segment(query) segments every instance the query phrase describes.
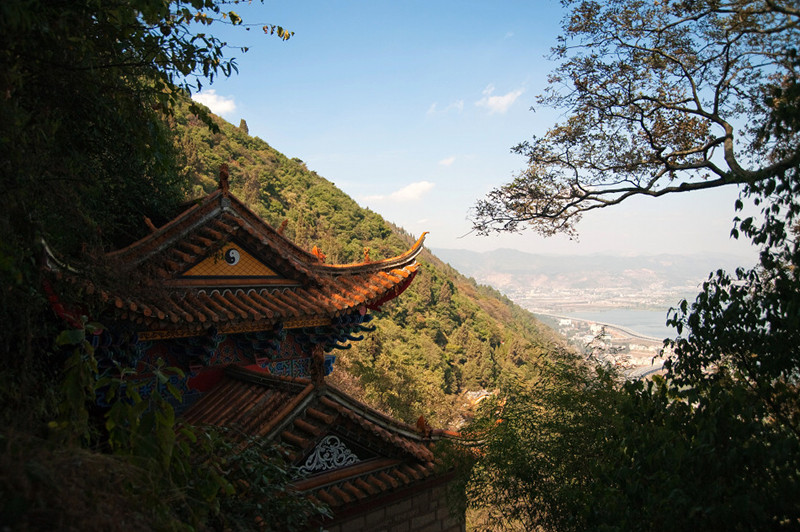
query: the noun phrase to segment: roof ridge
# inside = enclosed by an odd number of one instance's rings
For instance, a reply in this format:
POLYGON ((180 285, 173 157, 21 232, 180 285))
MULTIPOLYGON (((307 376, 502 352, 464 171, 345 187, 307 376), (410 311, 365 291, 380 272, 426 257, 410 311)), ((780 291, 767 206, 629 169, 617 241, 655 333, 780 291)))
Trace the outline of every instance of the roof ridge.
POLYGON ((426 439, 416 428, 409 424, 395 419, 360 401, 332 385, 326 384, 325 388, 321 395, 327 397, 385 430, 392 431, 421 442, 426 439))
POLYGON ((208 212, 197 220, 186 229, 186 232, 202 224, 207 220, 222 211, 222 205, 214 206, 214 200, 223 193, 220 189, 206 196, 171 220, 154 231, 123 248, 106 253, 109 258, 118 258, 123 257, 127 254, 132 253, 150 243, 157 242, 161 239, 165 239, 142 256, 140 262, 159 252, 170 243, 170 239, 166 238, 171 231, 173 231, 198 211, 204 208, 210 208, 208 212))
POLYGON ((347 273, 368 273, 385 270, 400 269, 411 264, 421 252, 423 248, 424 241, 429 232, 425 231, 421 235, 410 249, 399 255, 376 261, 363 262, 346 264, 328 264, 320 263, 312 264, 312 268, 320 272, 335 275, 347 273))

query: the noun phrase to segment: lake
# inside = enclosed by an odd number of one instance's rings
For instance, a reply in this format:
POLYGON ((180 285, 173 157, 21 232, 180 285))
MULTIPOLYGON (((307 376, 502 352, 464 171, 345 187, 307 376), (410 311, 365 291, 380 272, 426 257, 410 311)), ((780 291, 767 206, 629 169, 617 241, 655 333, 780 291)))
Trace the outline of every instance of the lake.
POLYGON ((677 336, 677 332, 672 328, 666 327, 666 322, 668 309, 658 310, 640 310, 615 308, 613 309, 592 310, 564 312, 565 316, 573 318, 604 323, 621 326, 643 335, 660 339, 677 336))

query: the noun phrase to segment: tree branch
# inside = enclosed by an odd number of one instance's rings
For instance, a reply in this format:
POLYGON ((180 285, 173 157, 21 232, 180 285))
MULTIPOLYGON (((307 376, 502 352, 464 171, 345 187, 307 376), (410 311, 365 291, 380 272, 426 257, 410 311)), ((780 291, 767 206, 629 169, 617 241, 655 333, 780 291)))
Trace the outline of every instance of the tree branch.
POLYGON ((800 41, 796 9, 773 0, 734 0, 694 12, 691 3, 669 0, 654 4, 616 0, 602 5, 586 1, 579 2, 564 28, 567 37, 580 40, 574 47, 565 38, 553 54, 565 60, 550 78, 550 86, 538 102, 567 112, 566 123, 553 126, 543 137, 518 145, 513 151, 527 156, 529 168, 508 184, 496 189, 475 207, 473 223, 478 232, 518 230, 522 222, 545 234, 574 230, 574 224, 583 212, 616 205, 635 195, 653 197, 730 185, 751 185, 783 173, 800 164, 800 140, 797 135, 784 135, 779 142, 769 142, 770 130, 753 126, 737 133, 734 124, 773 124, 772 106, 779 105, 783 116, 788 114, 784 103, 768 103, 781 95, 782 79, 797 79, 786 48, 800 41), (743 153, 748 165, 738 159, 743 153))

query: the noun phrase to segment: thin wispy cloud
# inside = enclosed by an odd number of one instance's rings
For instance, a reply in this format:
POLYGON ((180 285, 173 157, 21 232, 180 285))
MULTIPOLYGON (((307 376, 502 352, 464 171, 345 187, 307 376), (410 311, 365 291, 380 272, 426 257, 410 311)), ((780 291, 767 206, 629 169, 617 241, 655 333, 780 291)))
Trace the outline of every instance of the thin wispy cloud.
POLYGON ((484 89, 482 98, 474 103, 476 106, 483 107, 489 110, 490 114, 498 113, 503 115, 524 92, 524 89, 517 89, 509 92, 503 95, 494 95, 495 88, 492 83, 484 89))
POLYGON ((196 101, 208 107, 214 114, 221 115, 225 115, 234 112, 236 109, 234 98, 218 95, 214 89, 209 89, 198 94, 193 95, 192 98, 196 101))
POLYGON ((440 160, 438 164, 442 166, 448 167, 452 165, 455 162, 456 158, 455 156, 451 156, 444 159, 440 160))
POLYGON ((362 197, 364 201, 386 201, 407 202, 419 200, 433 188, 436 184, 426 181, 422 181, 412 183, 388 195, 374 195, 362 197))
POLYGON ((460 100, 456 100, 452 102, 442 109, 440 110, 437 102, 432 103, 428 110, 426 114, 430 115, 438 113, 447 113, 453 111, 460 113, 463 111, 464 105, 464 99, 460 100))
POLYGON ((462 112, 464 107, 464 100, 462 99, 463 100, 458 100, 453 102, 450 104, 445 108, 445 112, 449 111, 454 110, 458 112, 462 112))

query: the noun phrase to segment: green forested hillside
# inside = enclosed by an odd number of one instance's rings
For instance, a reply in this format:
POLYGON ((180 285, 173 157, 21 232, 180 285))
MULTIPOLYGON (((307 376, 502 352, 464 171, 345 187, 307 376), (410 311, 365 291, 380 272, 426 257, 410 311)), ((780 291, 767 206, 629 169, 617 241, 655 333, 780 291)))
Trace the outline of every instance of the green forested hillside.
MULTIPOLYGON (((530 315, 497 292, 466 278, 425 250, 420 257, 422 269, 410 288, 376 315, 377 330, 349 350, 340 352, 333 381, 369 404, 411 423, 423 414, 434 426, 452 425, 459 420, 462 392, 494 387, 500 380, 525 370, 525 361, 551 350, 558 341, 554 334, 530 315)), ((372 260, 398 255, 413 245, 414 237, 358 204, 327 180, 308 169, 302 161, 280 154, 264 141, 216 117, 220 132, 212 131, 190 113, 177 113, 174 125, 195 198, 214 190, 222 163, 229 165, 231 191, 276 228, 286 221, 285 235, 308 251, 315 245, 327 255, 327 263, 361 262, 368 247, 372 260)))

